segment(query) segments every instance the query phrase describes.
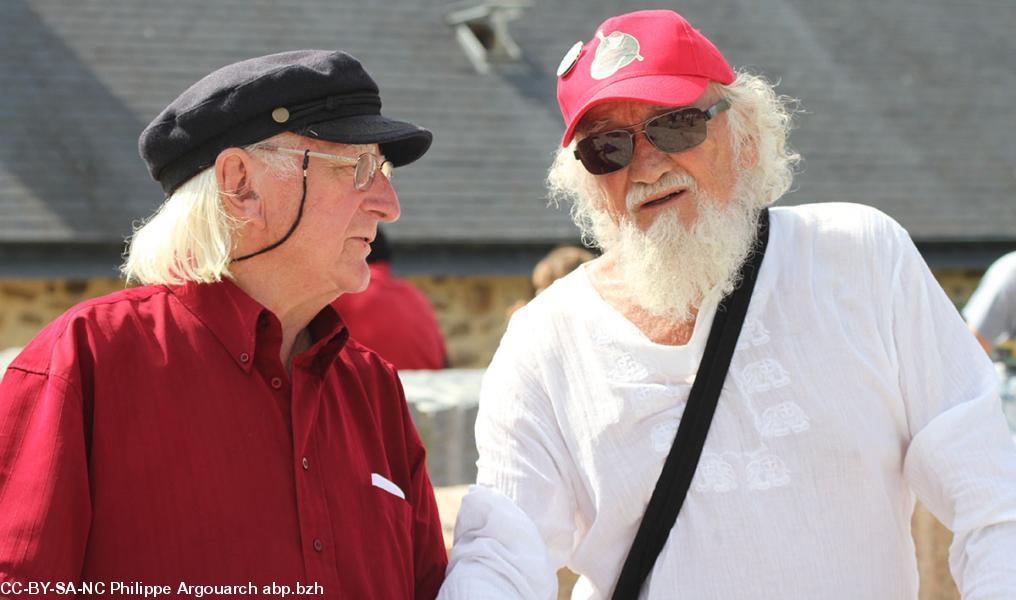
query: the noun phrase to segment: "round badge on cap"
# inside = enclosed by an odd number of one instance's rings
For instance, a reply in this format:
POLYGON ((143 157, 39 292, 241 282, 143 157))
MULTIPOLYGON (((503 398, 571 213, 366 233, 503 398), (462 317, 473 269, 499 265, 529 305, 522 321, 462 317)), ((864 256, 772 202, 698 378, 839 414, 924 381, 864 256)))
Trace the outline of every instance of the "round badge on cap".
POLYGON ((271 114, 273 120, 277 123, 281 124, 286 122, 289 120, 290 114, 288 110, 284 107, 278 107, 273 110, 271 114))
POLYGON ((556 72, 558 77, 563 77, 570 72, 577 62, 582 50, 584 43, 580 41, 574 44, 567 52, 564 56, 558 67, 556 72))

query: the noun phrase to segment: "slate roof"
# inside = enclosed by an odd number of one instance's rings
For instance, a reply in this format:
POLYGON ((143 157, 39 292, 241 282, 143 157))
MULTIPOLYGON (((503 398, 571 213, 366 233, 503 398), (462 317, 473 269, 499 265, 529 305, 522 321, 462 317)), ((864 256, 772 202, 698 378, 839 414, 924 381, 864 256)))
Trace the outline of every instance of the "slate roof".
POLYGON ((301 47, 342 48, 359 57, 379 82, 386 114, 415 121, 436 131, 435 145, 423 161, 396 174, 404 218, 389 230, 396 244, 434 248, 457 247, 479 252, 544 246, 577 237, 565 214, 546 208, 542 179, 562 129, 554 98, 554 71, 563 53, 609 15, 631 9, 675 6, 718 45, 735 66, 747 66, 781 82, 779 91, 802 99, 803 113, 791 140, 807 159, 794 193, 782 202, 855 201, 876 205, 900 220, 920 243, 1016 244, 1016 47, 1016 4, 1009 0, 768 0, 689 0, 678 4, 591 0, 536 1, 509 27, 524 53, 521 62, 496 65, 489 75, 476 74, 443 18, 448 1, 229 0, 6 0, 0 24, 0 259, 27 248, 115 248, 133 222, 150 214, 162 199, 158 187, 149 180, 135 149, 138 132, 163 106, 196 79, 223 64, 256 55, 301 47))

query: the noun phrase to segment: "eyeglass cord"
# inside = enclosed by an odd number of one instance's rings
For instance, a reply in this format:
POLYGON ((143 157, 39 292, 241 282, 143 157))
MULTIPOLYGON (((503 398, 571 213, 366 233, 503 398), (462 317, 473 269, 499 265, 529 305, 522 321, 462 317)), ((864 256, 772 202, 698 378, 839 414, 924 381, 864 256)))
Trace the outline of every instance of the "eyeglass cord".
POLYGON ((232 262, 236 262, 243 261, 267 252, 276 248, 285 242, 296 230, 300 222, 302 217, 307 190, 307 171, 309 164, 309 157, 310 149, 305 149, 302 167, 303 176, 302 187, 302 193, 297 216, 286 234, 280 239, 274 243, 256 252, 233 259, 232 262))

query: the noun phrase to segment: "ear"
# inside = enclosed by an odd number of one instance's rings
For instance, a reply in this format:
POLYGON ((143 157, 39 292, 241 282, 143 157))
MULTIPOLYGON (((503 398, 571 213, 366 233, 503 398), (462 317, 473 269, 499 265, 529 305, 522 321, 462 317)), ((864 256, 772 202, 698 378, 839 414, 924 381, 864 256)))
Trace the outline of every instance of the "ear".
POLYGON ((226 210, 230 215, 259 229, 264 229, 266 224, 264 203, 254 188, 254 175, 256 167, 254 160, 247 152, 238 148, 229 148, 219 153, 214 166, 220 197, 226 210))

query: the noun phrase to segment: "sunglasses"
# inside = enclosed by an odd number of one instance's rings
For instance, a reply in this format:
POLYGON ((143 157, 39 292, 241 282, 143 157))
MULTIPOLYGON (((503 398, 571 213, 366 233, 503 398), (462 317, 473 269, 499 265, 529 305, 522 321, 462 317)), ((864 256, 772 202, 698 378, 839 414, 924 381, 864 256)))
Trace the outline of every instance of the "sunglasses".
POLYGON ((394 166, 391 162, 370 153, 364 153, 355 158, 311 151, 280 147, 269 145, 261 145, 260 149, 284 153, 314 157, 354 166, 354 188, 360 191, 364 191, 370 188, 376 175, 379 170, 388 180, 392 179, 394 166))
POLYGON ((574 155, 592 175, 602 175, 617 171, 629 165, 634 155, 634 137, 639 133, 644 133, 647 139, 658 149, 667 153, 677 153, 694 147, 705 141, 707 134, 706 123, 718 114, 730 108, 730 101, 722 99, 705 110, 692 107, 679 109, 656 116, 644 122, 625 128, 592 134, 577 142, 574 155))

